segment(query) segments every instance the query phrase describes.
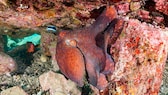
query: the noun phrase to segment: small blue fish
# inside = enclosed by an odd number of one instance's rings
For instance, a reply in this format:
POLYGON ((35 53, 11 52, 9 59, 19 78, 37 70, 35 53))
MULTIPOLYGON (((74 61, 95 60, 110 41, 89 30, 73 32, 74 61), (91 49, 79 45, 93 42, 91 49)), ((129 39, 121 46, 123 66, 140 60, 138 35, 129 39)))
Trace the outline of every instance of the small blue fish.
POLYGON ((56 26, 50 25, 48 26, 47 26, 46 30, 49 31, 51 31, 55 33, 56 31, 57 33, 57 29, 56 26))

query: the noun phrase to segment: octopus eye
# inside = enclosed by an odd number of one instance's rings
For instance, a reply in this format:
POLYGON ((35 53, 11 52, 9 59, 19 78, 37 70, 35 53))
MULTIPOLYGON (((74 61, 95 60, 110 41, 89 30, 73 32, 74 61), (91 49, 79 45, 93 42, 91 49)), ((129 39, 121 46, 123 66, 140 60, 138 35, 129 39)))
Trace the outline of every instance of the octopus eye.
POLYGON ((77 46, 77 44, 76 40, 69 40, 69 39, 65 41, 66 45, 67 45, 75 47, 77 46))

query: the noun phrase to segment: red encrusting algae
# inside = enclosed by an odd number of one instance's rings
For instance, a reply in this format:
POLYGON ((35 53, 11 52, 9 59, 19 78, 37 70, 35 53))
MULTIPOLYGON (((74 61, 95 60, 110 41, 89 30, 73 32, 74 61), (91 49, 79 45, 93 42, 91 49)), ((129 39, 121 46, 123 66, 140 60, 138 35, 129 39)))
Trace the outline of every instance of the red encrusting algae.
POLYGON ((168 35, 167 36, 168 28, 162 29, 156 26, 153 26, 149 24, 145 23, 141 23, 141 22, 137 20, 129 19, 130 20, 126 20, 126 24, 123 31, 118 39, 114 45, 112 45, 111 52, 112 56, 113 56, 116 63, 115 66, 115 70, 111 76, 112 86, 113 87, 115 86, 115 88, 111 88, 112 95, 158 95, 159 89, 161 85, 162 77, 162 72, 163 72, 167 56, 168 44, 167 45, 168 35))

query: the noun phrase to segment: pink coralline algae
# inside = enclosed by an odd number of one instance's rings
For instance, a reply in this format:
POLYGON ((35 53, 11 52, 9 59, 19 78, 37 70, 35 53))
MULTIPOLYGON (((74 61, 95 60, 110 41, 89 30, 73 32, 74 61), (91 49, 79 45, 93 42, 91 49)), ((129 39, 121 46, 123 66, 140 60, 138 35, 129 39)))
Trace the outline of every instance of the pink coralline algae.
POLYGON ((140 21, 136 20, 129 20, 125 22, 127 23, 125 27, 119 38, 117 39, 116 43, 112 45, 111 49, 111 53, 116 63, 115 66, 115 70, 111 76, 110 77, 112 82, 111 85, 111 91, 112 95, 158 95, 159 89, 161 85, 162 77, 162 72, 163 72, 167 56, 168 45, 167 43, 168 37, 167 32, 168 34, 168 29, 162 29, 146 23, 141 23, 140 21))
POLYGON ((153 0, 157 3, 155 4, 156 10, 157 10, 164 13, 164 14, 168 15, 168 0, 153 0))
POLYGON ((150 19, 149 12, 150 11, 143 10, 139 10, 138 13, 139 17, 145 20, 149 20, 150 19))
POLYGON ((128 3, 120 3, 116 4, 116 8, 119 14, 124 14, 129 12, 130 11, 129 7, 130 8, 129 6, 131 5, 127 2, 128 3))
POLYGON ((0 52, 0 75, 5 74, 7 74, 16 70, 17 68, 17 67, 16 63, 13 58, 12 58, 8 55, 2 52, 0 52))

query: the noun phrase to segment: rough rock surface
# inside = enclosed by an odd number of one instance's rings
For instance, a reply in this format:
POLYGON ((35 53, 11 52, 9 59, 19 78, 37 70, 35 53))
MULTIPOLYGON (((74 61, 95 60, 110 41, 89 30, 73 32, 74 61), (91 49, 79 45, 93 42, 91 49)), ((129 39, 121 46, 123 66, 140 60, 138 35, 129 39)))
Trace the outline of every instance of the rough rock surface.
POLYGON ((10 88, 9 88, 1 92, 0 95, 28 95, 23 89, 17 86, 15 86, 10 88))
POLYGON ((8 55, 0 51, 0 75, 9 73, 15 71, 17 69, 17 65, 14 59, 8 55))
POLYGON ((136 20, 131 20, 130 18, 125 26, 125 28, 121 34, 119 38, 113 46, 112 44, 111 53, 113 56, 116 63, 114 73, 110 76, 111 84, 111 93, 115 95, 115 94, 124 95, 124 94, 129 95, 127 94, 136 95, 158 95, 159 89, 161 85, 162 79, 162 75, 167 57, 168 44, 167 43, 168 37, 167 32, 168 34, 168 29, 162 29, 146 23, 141 23, 140 21, 136 20))
POLYGON ((155 8, 156 6, 156 10, 157 10, 164 13, 164 14, 168 15, 168 0, 154 0, 156 3, 155 8))
POLYGON ((17 64, 14 59, 10 56, 8 54, 4 53, 4 42, 3 35, 0 35, 0 40, 1 38, 0 43, 0 75, 4 74, 8 74, 16 70, 17 68, 17 64))
POLYGON ((43 74, 39 77, 40 84, 42 88, 42 90, 46 91, 49 90, 50 94, 51 95, 70 95, 68 94, 73 95, 81 95, 81 93, 79 89, 78 89, 76 84, 70 80, 68 80, 61 74, 55 73, 51 71, 47 72, 43 74))

